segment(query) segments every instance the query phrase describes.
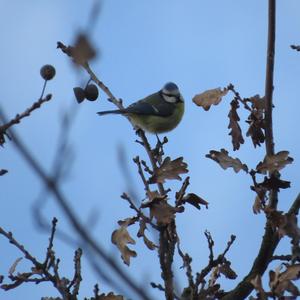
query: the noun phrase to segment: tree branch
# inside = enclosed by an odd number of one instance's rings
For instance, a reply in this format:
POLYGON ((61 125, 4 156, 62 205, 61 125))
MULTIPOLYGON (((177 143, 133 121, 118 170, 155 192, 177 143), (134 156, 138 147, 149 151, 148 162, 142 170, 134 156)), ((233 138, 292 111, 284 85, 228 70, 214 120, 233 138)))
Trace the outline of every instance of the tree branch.
MULTIPOLYGON (((267 59, 266 68, 265 91, 266 104, 265 111, 265 133, 266 155, 274 155, 274 150, 273 130, 272 121, 272 114, 273 100, 272 102, 273 90, 274 64, 275 56, 275 43, 276 21, 276 0, 269 0, 268 11, 268 32, 267 59)), ((234 300, 245 299, 250 294, 253 289, 253 285, 249 282, 258 274, 262 275, 266 270, 273 254, 278 244, 279 239, 276 233, 273 229, 269 221, 266 223, 265 232, 259 252, 248 275, 237 285, 237 287, 225 295, 222 299, 227 300, 236 299, 234 300)), ((269 196, 271 209, 277 207, 278 198, 277 191, 271 190, 269 196)))

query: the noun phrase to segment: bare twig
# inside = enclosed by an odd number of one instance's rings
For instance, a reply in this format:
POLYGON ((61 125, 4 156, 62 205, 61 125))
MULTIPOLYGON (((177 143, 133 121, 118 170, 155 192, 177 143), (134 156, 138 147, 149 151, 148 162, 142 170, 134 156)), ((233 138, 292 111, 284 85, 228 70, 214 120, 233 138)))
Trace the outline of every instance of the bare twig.
MULTIPOLYGON (((153 282, 150 283, 152 287, 164 292, 165 292, 165 291, 164 287, 160 284, 157 284, 153 282)), ((181 300, 181 298, 176 295, 174 295, 174 299, 179 300, 181 300)))
POLYGON ((0 126, 0 144, 3 144, 4 142, 4 137, 3 137, 6 133, 7 129, 16 124, 20 123, 23 118, 30 116, 31 113, 35 110, 41 107, 42 104, 51 100, 52 96, 53 95, 49 94, 44 98, 41 98, 37 101, 33 103, 31 107, 27 108, 23 113, 19 114, 18 114, 12 119, 4 124, 0 126))
POLYGON ((143 182, 145 189, 146 192, 149 192, 149 184, 146 178, 145 177, 141 164, 141 162, 139 158, 139 156, 138 156, 133 159, 133 160, 135 164, 136 164, 138 168, 138 172, 143 182))
POLYGON ((242 98, 240 95, 235 89, 234 85, 230 83, 227 87, 228 90, 232 91, 236 99, 243 104, 245 109, 251 112, 252 112, 252 110, 250 106, 248 105, 247 100, 242 98))
MULTIPOLYGON (((200 273, 197 273, 196 282, 195 284, 197 288, 200 284, 205 282, 205 277, 210 273, 212 269, 221 264, 225 262, 226 262, 225 256, 226 254, 229 250, 235 240, 235 236, 231 234, 230 240, 229 240, 225 249, 222 254, 218 255, 219 256, 215 259, 214 260, 213 250, 214 242, 209 232, 206 231, 205 233, 208 243, 210 255, 209 256, 209 261, 206 267, 202 269, 200 273)), ((201 286, 204 288, 204 285, 201 286)))
MULTIPOLYGON (((106 253, 102 248, 89 234, 82 224, 78 221, 79 219, 68 205, 68 201, 58 187, 53 179, 49 177, 41 166, 36 160, 18 136, 11 129, 10 135, 15 144, 18 151, 33 170, 39 177, 49 190, 54 196, 57 202, 61 208, 68 218, 71 224, 76 231, 83 240, 94 250, 95 254, 102 258, 121 279, 142 299, 149 300, 149 298, 145 291, 134 282, 129 276, 129 275, 122 270, 111 256, 106 253)), ((3 114, 0 109, 0 118, 5 122, 5 118, 3 114)))
POLYGON ((277 260, 284 261, 290 261, 292 259, 292 255, 275 255, 271 257, 271 261, 277 260))

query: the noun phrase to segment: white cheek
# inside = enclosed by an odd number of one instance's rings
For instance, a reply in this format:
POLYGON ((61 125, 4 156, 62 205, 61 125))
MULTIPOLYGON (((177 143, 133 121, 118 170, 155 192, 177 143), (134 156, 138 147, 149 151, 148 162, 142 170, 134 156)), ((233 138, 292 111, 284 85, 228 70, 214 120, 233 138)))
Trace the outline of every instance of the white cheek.
POLYGON ((172 96, 169 96, 165 95, 163 96, 166 102, 172 103, 176 103, 177 101, 176 97, 172 96))

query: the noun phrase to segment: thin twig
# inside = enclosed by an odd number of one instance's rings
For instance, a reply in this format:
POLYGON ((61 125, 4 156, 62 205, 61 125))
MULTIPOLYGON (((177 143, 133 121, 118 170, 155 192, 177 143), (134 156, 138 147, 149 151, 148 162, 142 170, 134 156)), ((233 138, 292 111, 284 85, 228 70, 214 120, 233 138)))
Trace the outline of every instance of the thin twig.
MULTIPOLYGON (((79 235, 94 251, 98 256, 104 260, 127 285, 143 299, 148 300, 150 299, 143 288, 139 286, 130 278, 128 274, 123 271, 117 264, 113 258, 105 252, 102 248, 90 235, 81 223, 78 221, 79 219, 69 205, 67 200, 56 184, 54 180, 50 177, 49 177, 41 166, 36 160, 18 136, 11 129, 10 135, 15 144, 17 149, 24 159, 47 187, 54 197, 61 208, 68 218, 71 224, 76 231, 79 235)), ((5 122, 5 118, 3 114, 0 109, 0 118, 5 122)))
POLYGON ((52 96, 53 95, 49 94, 45 97, 46 98, 40 99, 32 104, 31 107, 27 108, 23 113, 19 114, 18 114, 11 120, 3 125, 0 126, 0 134, 5 132, 7 129, 16 124, 20 123, 21 120, 26 117, 30 116, 31 112, 41 107, 42 104, 51 100, 52 96))

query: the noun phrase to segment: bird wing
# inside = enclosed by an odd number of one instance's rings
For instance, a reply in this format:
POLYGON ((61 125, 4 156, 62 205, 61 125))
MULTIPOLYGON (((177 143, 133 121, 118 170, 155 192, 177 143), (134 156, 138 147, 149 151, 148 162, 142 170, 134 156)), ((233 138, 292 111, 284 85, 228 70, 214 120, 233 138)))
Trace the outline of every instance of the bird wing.
MULTIPOLYGON (((134 103, 129 106, 124 110, 126 113, 130 113, 140 115, 152 115, 164 117, 168 117, 168 116, 172 115, 173 111, 174 111, 175 107, 172 103, 165 102, 162 98, 159 102, 156 100, 158 95, 157 94, 153 94, 144 99, 141 100, 134 103)), ((159 97, 161 97, 160 94, 159 97)))

